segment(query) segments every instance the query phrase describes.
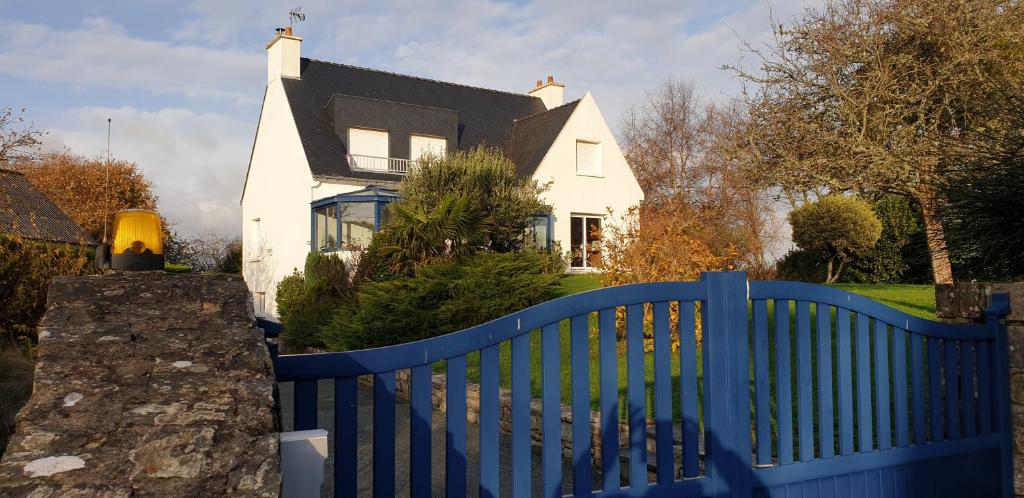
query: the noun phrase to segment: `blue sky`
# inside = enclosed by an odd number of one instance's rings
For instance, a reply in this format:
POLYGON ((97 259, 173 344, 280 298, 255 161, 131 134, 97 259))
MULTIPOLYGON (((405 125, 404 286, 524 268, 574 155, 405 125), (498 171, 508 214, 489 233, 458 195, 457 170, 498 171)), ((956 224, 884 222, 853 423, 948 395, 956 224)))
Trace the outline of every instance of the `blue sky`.
POLYGON ((282 2, 251 0, 35 2, 0 0, 0 106, 27 107, 27 117, 47 132, 47 149, 67 148, 89 156, 105 153, 106 118, 113 118, 113 155, 139 163, 160 196, 160 209, 184 234, 212 230, 228 234, 240 233, 238 201, 266 82, 264 47, 276 27, 288 24, 288 10, 300 4, 308 19, 294 28, 303 39, 303 56, 522 93, 550 73, 566 85, 567 101, 591 90, 613 130, 618 128, 623 110, 668 77, 692 81, 707 99, 725 100, 739 88, 736 82, 718 66, 743 62, 742 42, 761 44, 769 37, 771 18, 785 22, 801 11, 808 0, 630 0, 495 1, 475 0, 353 2, 320 0, 282 2))

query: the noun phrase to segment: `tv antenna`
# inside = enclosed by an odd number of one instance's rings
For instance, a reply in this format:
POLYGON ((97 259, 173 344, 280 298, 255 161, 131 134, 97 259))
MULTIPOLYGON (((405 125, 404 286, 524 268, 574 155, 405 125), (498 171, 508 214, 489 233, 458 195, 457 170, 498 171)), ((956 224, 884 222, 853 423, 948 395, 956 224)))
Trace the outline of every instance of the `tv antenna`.
POLYGON ((297 22, 301 22, 305 21, 306 15, 302 11, 302 7, 300 6, 289 11, 289 25, 290 27, 297 22))

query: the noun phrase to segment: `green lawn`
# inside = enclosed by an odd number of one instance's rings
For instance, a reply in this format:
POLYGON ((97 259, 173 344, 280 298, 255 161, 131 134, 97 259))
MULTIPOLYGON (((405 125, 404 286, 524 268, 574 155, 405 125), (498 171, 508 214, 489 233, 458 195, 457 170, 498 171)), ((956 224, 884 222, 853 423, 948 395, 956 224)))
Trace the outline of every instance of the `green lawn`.
MULTIPOLYGON (((877 300, 897 309, 922 318, 934 319, 934 288, 929 285, 888 285, 840 284, 836 287, 877 300)), ((561 395, 563 403, 569 404, 571 389, 570 349, 569 324, 567 320, 560 325, 560 345, 561 395)), ((596 316, 592 315, 590 319, 590 384, 592 408, 596 410, 599 405, 599 378, 597 327, 596 316)), ((563 296, 594 289, 600 287, 600 276, 591 274, 563 276, 558 296, 563 296)), ((534 331, 531 335, 531 387, 532 395, 539 398, 541 394, 540 356, 540 331, 534 331)), ((626 367, 624 342, 618 341, 619 357, 617 369, 621 407, 626 408, 626 367)), ((505 388, 509 388, 511 357, 509 344, 505 342, 500 346, 500 385, 505 388)), ((645 377, 649 411, 652 405, 654 375, 653 368, 653 354, 645 354, 645 377)), ((673 383, 673 409, 678 410, 679 402, 678 398, 679 356, 674 352, 670 355, 673 383)), ((479 380, 479 363, 477 354, 470 354, 468 360, 468 375, 471 383, 479 380)), ((795 336, 791 341, 791 360, 795 371, 795 336)), ((790 305, 791 332, 796 328, 792 325, 795 318, 794 305, 790 305)), ((769 310, 769 330, 774 328, 773 311, 769 310)), ((698 377, 702 376, 701 356, 698 351, 698 377)), ((772 331, 770 356, 774 358, 774 331, 772 331)), ((773 358, 770 376, 774 386, 775 367, 773 358)), ((699 397, 703 399, 702 383, 698 382, 699 397)), ((815 321, 813 306, 811 313, 812 328, 815 321)), ((812 332, 812 345, 817 343, 812 332)), ((796 399, 794 386, 794 404, 796 399)))

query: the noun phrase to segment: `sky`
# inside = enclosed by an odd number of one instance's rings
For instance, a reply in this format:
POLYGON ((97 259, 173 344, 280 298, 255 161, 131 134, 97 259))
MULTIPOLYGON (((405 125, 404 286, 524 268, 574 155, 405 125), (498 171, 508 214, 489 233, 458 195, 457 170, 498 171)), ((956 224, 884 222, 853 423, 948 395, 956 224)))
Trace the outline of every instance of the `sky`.
POLYGON ((624 110, 668 78, 692 82, 705 99, 727 101, 740 87, 721 64, 752 64, 743 43, 759 46, 768 41, 772 23, 789 21, 815 0, 577 0, 500 2, 491 0, 365 1, 293 0, 286 3, 260 0, 48 1, 0 0, 0 107, 26 108, 25 117, 47 133, 43 146, 48 150, 68 149, 90 157, 106 154, 106 121, 112 119, 112 155, 136 162, 154 186, 161 212, 185 236, 210 230, 234 236, 241 232, 239 200, 266 84, 265 44, 273 37, 274 28, 289 25, 288 12, 300 4, 307 20, 294 26, 295 34, 303 37, 302 56, 477 86, 524 93, 549 74, 566 85, 566 102, 591 91, 613 131, 618 131, 624 110))

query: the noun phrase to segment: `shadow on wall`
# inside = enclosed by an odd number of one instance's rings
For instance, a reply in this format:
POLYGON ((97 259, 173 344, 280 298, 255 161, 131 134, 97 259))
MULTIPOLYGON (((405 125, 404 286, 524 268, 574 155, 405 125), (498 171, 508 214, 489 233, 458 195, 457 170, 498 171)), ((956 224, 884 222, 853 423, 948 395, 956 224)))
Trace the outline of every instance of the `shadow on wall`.
POLYGON ((248 287, 252 301, 254 313, 258 316, 272 316, 272 312, 275 308, 273 300, 276 295, 277 276, 277 269, 276 260, 271 257, 270 246, 266 238, 265 234, 261 234, 255 248, 246 249, 243 243, 243 277, 248 287))

